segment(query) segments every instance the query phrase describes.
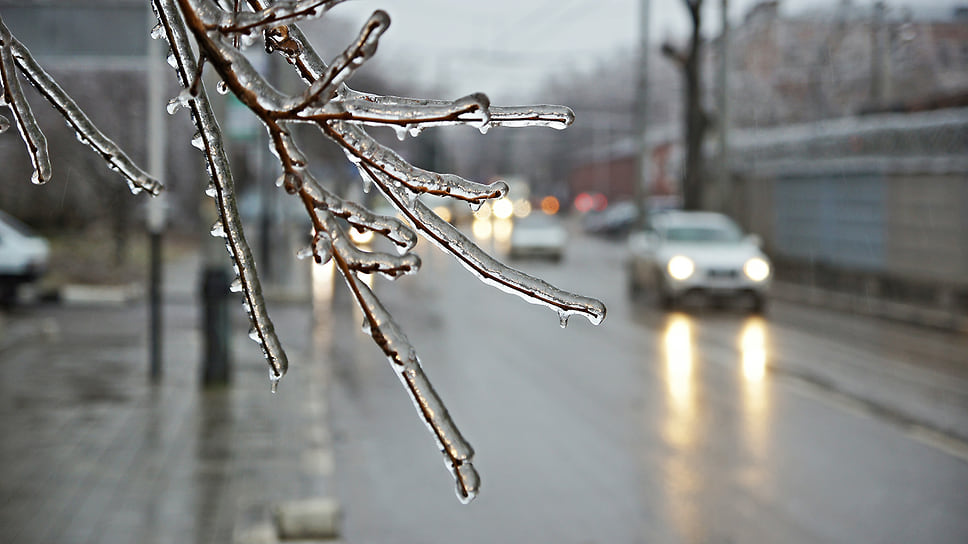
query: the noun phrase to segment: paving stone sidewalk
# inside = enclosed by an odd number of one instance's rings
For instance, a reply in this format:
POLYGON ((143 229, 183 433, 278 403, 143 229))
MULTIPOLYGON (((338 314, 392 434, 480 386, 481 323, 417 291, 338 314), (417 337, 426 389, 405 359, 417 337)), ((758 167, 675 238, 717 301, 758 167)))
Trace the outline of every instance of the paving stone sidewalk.
POLYGON ((276 542, 280 535, 272 517, 279 506, 296 500, 315 507, 333 505, 333 460, 326 405, 326 373, 314 343, 312 309, 306 298, 272 304, 270 310, 293 365, 276 394, 269 393, 268 368, 257 345, 247 338, 248 323, 234 294, 231 302, 233 366, 231 385, 207 390, 200 386, 202 340, 197 292, 199 259, 185 258, 167 266, 163 380, 155 385, 148 382, 146 308, 143 300, 124 305, 42 306, 20 310, 5 317, 5 334, 0 340, 0 525, 7 543, 167 543, 276 542))

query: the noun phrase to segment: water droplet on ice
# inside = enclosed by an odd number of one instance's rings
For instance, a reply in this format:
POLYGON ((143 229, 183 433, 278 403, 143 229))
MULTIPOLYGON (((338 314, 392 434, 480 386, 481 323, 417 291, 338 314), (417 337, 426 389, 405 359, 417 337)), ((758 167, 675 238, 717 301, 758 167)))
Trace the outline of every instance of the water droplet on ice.
POLYGON ((4 116, 0 116, 0 134, 1 134, 10 128, 10 124, 9 120, 5 117, 4 116))
POLYGON ((217 197, 218 192, 216 187, 214 183, 209 183, 205 190, 205 195, 206 195, 213 198, 217 197))
POLYGON ((197 132, 192 136, 191 145, 196 148, 200 150, 205 150, 205 144, 201 133, 197 132))
POLYGON ((165 34, 165 28, 161 23, 157 23, 152 29, 150 34, 151 38, 156 40, 162 38, 165 34))
POLYGON ((47 180, 42 178, 39 170, 34 170, 31 176, 31 182, 36 185, 40 185, 46 183, 47 180))
POLYGON ((480 133, 485 136, 490 128, 490 124, 486 123, 482 123, 479 127, 480 133))
POLYGON ((411 125, 409 128, 409 132, 412 137, 417 137, 423 131, 424 127, 421 125, 411 125))
POLYGON ((236 277, 231 283, 229 287, 229 291, 238 293, 243 291, 243 286, 241 278, 236 277))
POLYGON ((227 83, 224 80, 220 81, 216 84, 216 89, 219 94, 224 95, 228 93, 229 89, 227 83))
POLYGON ((173 68, 177 68, 178 63, 176 57, 174 53, 169 53, 169 54, 166 59, 168 64, 173 68))
POLYGON ((262 344, 262 338, 258 330, 254 327, 249 330, 248 335, 249 338, 257 343, 262 344))
POLYGON ((407 128, 403 126, 397 125, 393 125, 392 127, 395 133, 398 140, 400 141, 404 141, 407 135, 407 128))
POLYGON ((221 220, 217 220, 213 225, 210 232, 213 237, 218 237, 222 238, 226 237, 226 232, 225 232, 223 224, 221 220))

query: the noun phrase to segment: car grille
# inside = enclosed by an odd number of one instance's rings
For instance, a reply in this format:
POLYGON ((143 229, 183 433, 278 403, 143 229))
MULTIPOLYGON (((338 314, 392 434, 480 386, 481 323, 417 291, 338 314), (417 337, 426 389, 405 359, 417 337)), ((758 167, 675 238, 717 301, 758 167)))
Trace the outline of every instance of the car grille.
POLYGON ((739 270, 733 269, 710 269, 706 271, 707 277, 713 279, 736 279, 739 275, 739 270))

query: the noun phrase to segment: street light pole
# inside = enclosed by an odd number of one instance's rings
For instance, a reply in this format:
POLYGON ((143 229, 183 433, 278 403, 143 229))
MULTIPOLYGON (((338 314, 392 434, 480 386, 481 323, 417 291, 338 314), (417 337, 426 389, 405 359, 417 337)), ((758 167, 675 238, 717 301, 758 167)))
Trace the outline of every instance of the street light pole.
POLYGON ((647 140, 648 95, 649 22, 650 16, 650 0, 640 0, 639 39, 639 50, 637 87, 636 94, 635 123, 636 135, 638 142, 635 165, 637 178, 634 189, 634 197, 637 210, 637 220, 639 229, 644 227, 647 209, 646 199, 649 180, 649 158, 650 152, 647 140))
POLYGON ((719 207, 720 211, 727 211, 728 200, 731 193, 731 178, 729 172, 729 148, 728 144, 729 122, 729 79, 728 75, 730 43, 729 44, 728 0, 721 0, 721 19, 722 27, 720 39, 720 63, 718 77, 718 118, 717 122, 718 140, 718 161, 717 192, 715 205, 719 207))
MULTIPOLYGON (((160 380, 162 373, 162 322, 161 299, 162 271, 162 235, 166 220, 166 211, 165 192, 148 200, 147 209, 147 224, 149 240, 149 364, 151 381, 156 382, 160 380)), ((147 143, 149 171, 159 180, 164 180, 165 172, 166 134, 164 113, 165 107, 165 88, 164 67, 161 59, 164 53, 160 40, 148 38, 147 55, 147 106, 148 112, 147 143)), ((147 10, 149 26, 154 25, 156 21, 151 10, 147 10)))

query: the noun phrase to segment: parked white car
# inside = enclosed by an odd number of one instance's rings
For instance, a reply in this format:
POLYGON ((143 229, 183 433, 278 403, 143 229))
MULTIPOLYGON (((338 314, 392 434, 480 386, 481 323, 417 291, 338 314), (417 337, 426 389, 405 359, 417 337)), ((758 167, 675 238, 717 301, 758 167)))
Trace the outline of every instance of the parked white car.
POLYGON ((50 250, 47 240, 33 232, 30 228, 8 214, 0 210, 0 303, 9 303, 14 301, 18 285, 34 281, 40 277, 46 272, 48 265, 50 250))
POLYGON ((666 308, 672 307, 685 298, 695 295, 720 298, 748 298, 754 311, 764 311, 772 277, 772 264, 760 248, 760 238, 755 235, 745 235, 732 220, 721 214, 709 212, 684 212, 678 211, 653 214, 646 230, 633 233, 628 240, 629 259, 628 263, 629 285, 633 295, 648 288, 655 292, 661 305, 666 308))

